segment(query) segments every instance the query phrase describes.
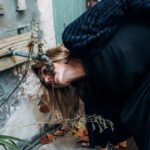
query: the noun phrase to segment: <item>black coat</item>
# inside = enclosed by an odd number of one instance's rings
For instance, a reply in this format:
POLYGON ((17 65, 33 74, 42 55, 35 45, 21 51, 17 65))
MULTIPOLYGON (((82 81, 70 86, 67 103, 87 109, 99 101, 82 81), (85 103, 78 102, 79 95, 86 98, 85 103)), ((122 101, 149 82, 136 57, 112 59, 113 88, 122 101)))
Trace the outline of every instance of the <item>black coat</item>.
MULTIPOLYGON (((143 136, 147 136, 146 129, 142 135, 136 134, 140 129, 140 125, 136 126, 136 122, 132 122, 130 116, 127 111, 129 106, 134 106, 125 104, 132 99, 132 101, 136 101, 134 97, 138 92, 143 94, 139 89, 145 81, 150 69, 150 26, 146 18, 149 17, 150 1, 140 0, 112 0, 110 12, 106 16, 106 12, 102 15, 98 13, 107 9, 106 4, 111 1, 103 0, 92 9, 85 13, 66 28, 63 34, 63 41, 65 45, 70 51, 72 57, 77 57, 82 60, 86 70, 88 79, 90 83, 90 91, 85 96, 85 110, 87 115, 90 116, 97 115, 101 117, 99 121, 100 127, 95 123, 87 122, 88 129, 91 145, 100 145, 104 146, 109 142, 114 143, 124 140, 132 134, 138 142, 139 147, 144 147, 145 139, 143 142, 143 136), (127 115, 122 115, 122 117, 128 116, 128 119, 120 118, 122 112, 127 115), (146 17, 140 17, 146 12, 148 13, 146 17), (132 127, 128 127, 128 120, 129 120, 132 127), (135 124, 136 130, 132 133, 135 124), (95 20, 92 22, 92 17, 95 20)), ((150 144, 146 144, 149 145, 143 150, 149 150, 150 144)), ((147 121, 147 115, 143 119, 147 121)), ((138 124, 143 123, 138 120, 138 124)), ((132 117, 135 117, 135 113, 132 117)))
MULTIPOLYGON (((66 28, 63 33, 62 37, 64 45, 71 51, 71 55, 74 57, 81 57, 81 56, 87 49, 88 48, 92 46, 93 47, 96 41, 98 41, 101 48, 105 45, 107 41, 110 37, 118 28, 121 22, 128 18, 143 19, 149 20, 150 16, 150 1, 148 0, 102 0, 92 8, 87 11, 66 27, 66 28)), ((92 49, 93 54, 95 50, 92 49)))
MULTIPOLYGON (((105 119, 111 120, 114 124, 114 131, 112 132, 110 127, 100 134, 98 130, 93 131, 91 128, 92 124, 88 123, 89 129, 90 134, 91 132, 91 141, 93 141, 93 145, 105 145, 109 142, 115 143, 124 140, 132 134, 132 130, 129 134, 128 129, 128 124, 124 125, 121 120, 120 116, 122 112, 125 108, 125 104, 131 99, 133 95, 137 93, 138 90, 142 85, 150 71, 150 27, 146 25, 130 23, 131 24, 124 24, 115 34, 109 41, 106 46, 94 55, 90 54, 85 54, 85 57, 82 59, 86 68, 88 76, 89 81, 91 86, 91 91, 90 95, 86 95, 85 102, 85 109, 87 115, 91 115, 96 114, 101 116, 105 119)), ((132 122, 134 128, 137 124, 134 122, 132 122)), ((127 111, 125 115, 130 116, 127 111)), ((133 105, 127 110, 132 109, 133 105)), ((141 134, 141 140, 143 138, 141 134)), ((136 117, 135 115, 131 117, 136 117)))

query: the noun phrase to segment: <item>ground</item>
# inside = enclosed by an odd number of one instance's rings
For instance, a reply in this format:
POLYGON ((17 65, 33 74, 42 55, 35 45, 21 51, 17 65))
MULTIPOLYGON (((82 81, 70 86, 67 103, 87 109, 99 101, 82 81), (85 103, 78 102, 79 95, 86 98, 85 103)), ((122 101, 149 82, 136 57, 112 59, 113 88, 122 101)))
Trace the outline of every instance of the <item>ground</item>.
POLYGON ((97 149, 85 148, 81 147, 78 143, 77 145, 76 142, 75 137, 71 136, 73 135, 67 134, 65 136, 57 138, 55 141, 49 144, 45 145, 38 145, 32 150, 95 150, 97 149))
MULTIPOLYGON (((93 148, 84 148, 82 147, 78 144, 76 144, 75 136, 74 138, 72 135, 68 134, 64 135, 66 136, 60 137, 53 142, 49 144, 45 145, 38 145, 32 150, 97 150, 93 148)), ((128 140, 129 146, 127 149, 123 149, 126 150, 138 150, 134 142, 133 143, 133 139, 132 138, 128 140)))

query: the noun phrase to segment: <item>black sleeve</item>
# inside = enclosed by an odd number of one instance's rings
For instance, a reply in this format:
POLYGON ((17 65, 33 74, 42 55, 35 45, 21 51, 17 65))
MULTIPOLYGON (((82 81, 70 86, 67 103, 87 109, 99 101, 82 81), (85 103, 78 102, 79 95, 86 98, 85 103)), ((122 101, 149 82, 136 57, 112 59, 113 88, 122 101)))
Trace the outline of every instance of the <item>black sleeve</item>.
POLYGON ((150 1, 148 0, 102 0, 92 8, 87 11, 84 13, 78 18, 66 27, 66 28, 63 33, 62 38, 64 44, 70 51, 72 55, 77 55, 75 56, 80 57, 84 51, 94 44, 97 40, 102 46, 105 42, 119 26, 119 25, 126 17, 130 15, 135 16, 138 18, 140 13, 143 12, 149 16, 148 11, 150 11, 150 1))

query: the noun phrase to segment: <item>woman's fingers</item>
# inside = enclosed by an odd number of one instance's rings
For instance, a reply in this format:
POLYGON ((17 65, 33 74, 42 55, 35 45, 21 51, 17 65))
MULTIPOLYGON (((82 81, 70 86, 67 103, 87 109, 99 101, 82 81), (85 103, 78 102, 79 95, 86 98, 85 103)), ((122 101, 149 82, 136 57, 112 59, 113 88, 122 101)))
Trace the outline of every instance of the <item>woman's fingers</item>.
POLYGON ((88 142, 84 142, 80 144, 82 145, 80 146, 85 147, 90 147, 90 143, 88 142))
POLYGON ((82 137, 78 137, 76 141, 78 143, 85 142, 89 142, 89 137, 88 136, 84 136, 82 137))
MULTIPOLYGON (((128 146, 127 141, 122 141, 124 142, 121 142, 114 146, 115 150, 119 150, 121 148, 127 148, 128 146)), ((97 150, 108 150, 105 148, 103 148, 99 146, 98 148, 97 146, 97 150)))
POLYGON ((118 148, 127 148, 128 146, 127 141, 124 141, 119 143, 116 145, 120 147, 118 148))
POLYGON ((98 147, 97 150, 106 150, 108 149, 104 148, 98 147))

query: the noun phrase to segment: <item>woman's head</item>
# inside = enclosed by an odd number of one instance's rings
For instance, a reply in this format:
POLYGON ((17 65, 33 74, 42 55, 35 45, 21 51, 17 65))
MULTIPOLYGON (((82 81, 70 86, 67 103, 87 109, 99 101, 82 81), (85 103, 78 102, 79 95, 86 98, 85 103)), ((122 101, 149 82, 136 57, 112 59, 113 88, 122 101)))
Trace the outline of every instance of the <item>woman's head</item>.
POLYGON ((54 65, 54 70, 50 72, 46 66, 44 62, 38 61, 33 64, 32 67, 34 71, 38 76, 43 84, 47 87, 53 86, 53 87, 57 88, 66 86, 70 83, 65 83, 67 82, 63 80, 64 76, 64 73, 66 70, 65 64, 68 63, 69 59, 69 51, 63 46, 58 46, 58 47, 47 50, 45 54, 52 62, 53 67, 54 65), (54 73, 51 73, 52 72, 54 73))
POLYGON ((69 53, 67 49, 62 46, 60 46, 55 48, 54 48, 47 51, 45 55, 51 60, 50 63, 52 62, 52 64, 48 65, 53 67, 50 67, 50 68, 43 64, 42 65, 38 67, 37 75, 38 75, 42 83, 47 87, 61 88, 64 87, 68 86, 73 82, 85 76, 85 73, 84 68, 80 60, 78 59, 70 58, 69 60, 69 53), (53 70, 50 69, 52 68, 53 70))
POLYGON ((64 83, 60 84, 61 83, 60 80, 61 76, 62 78, 64 77, 64 73, 66 68, 64 66, 70 61, 69 58, 69 51, 63 46, 59 46, 55 48, 53 48, 48 50, 45 55, 49 57, 51 60, 54 66, 54 74, 49 74, 49 73, 44 63, 42 62, 35 62, 32 67, 34 71, 38 76, 39 77, 42 84, 48 89, 49 93, 50 101, 50 105, 59 110, 65 118, 69 117, 73 117, 78 109, 79 103, 79 98, 80 98, 78 90, 74 84, 71 85, 65 81, 67 83, 64 83), (63 85, 63 88, 56 88, 58 87, 62 87, 63 85), (59 76, 59 82, 58 80, 58 75, 59 76), (57 84, 58 82, 60 83, 58 84, 57 84))

